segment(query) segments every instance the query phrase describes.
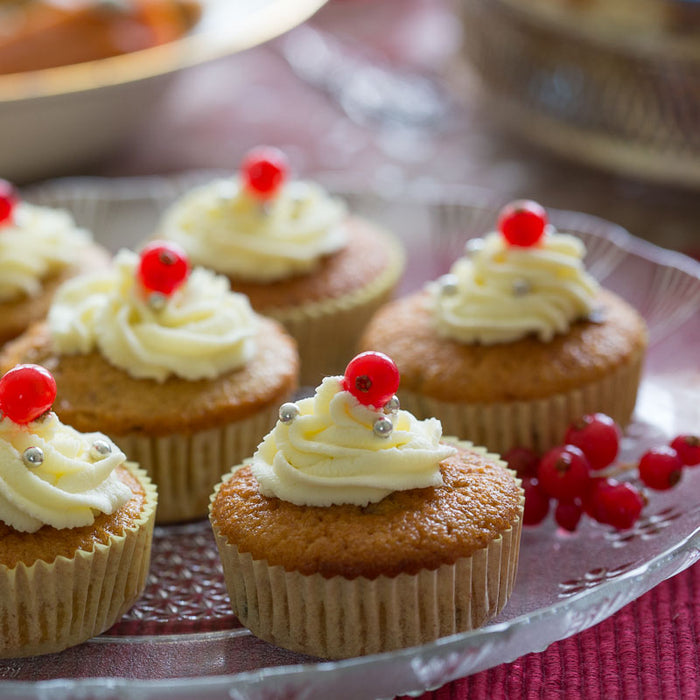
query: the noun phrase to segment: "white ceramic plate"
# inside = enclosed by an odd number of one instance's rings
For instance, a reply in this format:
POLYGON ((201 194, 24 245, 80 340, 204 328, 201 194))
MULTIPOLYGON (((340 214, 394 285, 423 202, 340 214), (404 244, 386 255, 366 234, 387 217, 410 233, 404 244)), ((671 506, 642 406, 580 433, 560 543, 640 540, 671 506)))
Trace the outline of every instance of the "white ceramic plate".
POLYGON ((171 79, 179 70, 258 45, 289 30, 312 15, 327 0, 202 0, 202 17, 194 29, 183 38, 158 47, 105 59, 44 70, 0 76, 0 177, 18 182, 25 182, 52 174, 66 173, 108 151, 138 123, 161 98, 171 79))
MULTIPOLYGON (((93 698, 197 698, 202 700, 297 697, 360 700, 422 691, 533 652, 598 623, 663 580, 700 559, 700 508, 696 495, 700 487, 700 468, 685 470, 682 487, 652 494, 640 521, 629 531, 619 532, 586 520, 573 535, 559 533, 550 521, 524 532, 519 571, 513 595, 502 614, 485 628, 397 652, 337 662, 323 662, 279 649, 252 637, 231 614, 208 522, 156 528, 150 581, 144 597, 111 631, 78 647, 47 657, 0 661, 0 695, 3 699, 88 697, 93 698)), ((631 301, 646 316, 650 331, 649 357, 635 420, 624 441, 622 459, 636 459, 649 445, 660 444, 680 431, 695 430, 700 423, 700 263, 640 241, 609 222, 581 214, 554 211, 550 214, 557 227, 579 234, 588 245, 587 267, 606 285, 631 301)), ((430 192, 422 190, 391 200, 360 194, 347 196, 354 208, 402 234, 410 260, 404 292, 445 271, 468 237, 483 233, 492 225, 496 209, 504 203, 481 191, 430 192)), ((70 207, 82 224, 92 227, 98 238, 113 249, 138 242, 151 232, 161 208, 193 180, 60 181, 30 194, 33 200, 70 207)))

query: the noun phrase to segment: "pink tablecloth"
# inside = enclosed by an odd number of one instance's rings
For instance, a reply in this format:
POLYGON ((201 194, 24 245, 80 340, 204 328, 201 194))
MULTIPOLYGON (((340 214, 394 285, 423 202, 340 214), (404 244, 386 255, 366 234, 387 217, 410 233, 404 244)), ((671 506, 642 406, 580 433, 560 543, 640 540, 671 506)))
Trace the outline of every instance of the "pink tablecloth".
POLYGON ((694 700, 700 696, 700 562, 662 583, 603 622, 577 635, 553 644, 545 652, 529 654, 514 661, 451 683, 433 692, 424 693, 419 700, 512 700, 516 698, 547 700, 558 698, 569 700, 612 700, 617 698, 634 699, 694 700))

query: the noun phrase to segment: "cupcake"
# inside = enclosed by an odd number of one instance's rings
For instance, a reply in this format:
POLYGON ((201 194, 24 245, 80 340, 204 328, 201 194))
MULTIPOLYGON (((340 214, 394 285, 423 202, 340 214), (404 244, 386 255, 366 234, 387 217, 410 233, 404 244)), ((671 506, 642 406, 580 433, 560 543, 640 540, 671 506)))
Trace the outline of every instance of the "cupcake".
POLYGON ((394 393, 399 377, 393 361, 378 353, 365 353, 351 361, 344 376, 325 377, 313 397, 282 405, 278 423, 264 439, 252 459, 234 468, 216 488, 209 511, 232 606, 240 621, 257 636, 287 649, 325 658, 344 658, 416 645, 477 627, 503 608, 512 590, 518 561, 523 499, 520 483, 498 457, 468 443, 443 439, 438 419, 419 420, 400 408, 394 393))
POLYGON ((0 659, 58 652, 108 630, 134 603, 144 590, 148 570, 156 505, 156 489, 137 465, 125 461, 125 455, 104 434, 96 433, 84 434, 61 422, 51 408, 57 386, 47 369, 34 365, 15 366, 0 379, 0 594, 0 659))
POLYGON ((179 242, 195 264, 210 268, 229 277, 233 289, 247 295, 256 311, 280 321, 297 341, 302 363, 301 382, 313 386, 325 375, 341 372, 351 357, 359 334, 373 312, 390 297, 403 270, 404 260, 402 249, 394 237, 373 223, 348 213, 345 203, 329 194, 317 184, 288 178, 284 155, 276 149, 262 148, 253 150, 244 160, 238 176, 215 181, 191 190, 166 212, 159 227, 158 237, 179 242))
POLYGON ((298 358, 294 342, 275 321, 255 315, 244 295, 230 292, 227 279, 201 267, 190 270, 186 256, 174 245, 155 242, 139 255, 124 249, 117 254, 111 271, 74 278, 58 289, 46 323, 36 324, 5 347, 0 357, 0 369, 21 362, 34 362, 48 367, 55 375, 58 391, 55 409, 61 419, 82 431, 100 431, 109 435, 129 457, 143 467, 159 487, 158 523, 206 517, 211 490, 225 470, 251 452, 276 420, 278 407, 297 387, 298 358))
POLYGON ((62 282, 79 273, 105 267, 110 259, 108 253, 92 242, 90 234, 77 226, 67 211, 33 205, 20 200, 18 193, 8 182, 0 179, 0 345, 22 333, 31 323, 45 317, 55 290, 62 282))
POLYGON ((602 288, 583 268, 584 244, 576 237, 555 231, 547 222, 546 211, 534 202, 520 201, 507 206, 500 214, 498 231, 468 242, 466 254, 455 262, 450 273, 421 291, 385 306, 375 315, 360 340, 360 348, 377 350, 391 355, 402 373, 402 401, 417 417, 438 416, 446 432, 475 440, 500 454, 517 445, 543 451, 560 442, 570 422, 587 413, 605 412, 623 426, 631 421, 647 343, 646 324, 640 315, 620 297, 602 288))

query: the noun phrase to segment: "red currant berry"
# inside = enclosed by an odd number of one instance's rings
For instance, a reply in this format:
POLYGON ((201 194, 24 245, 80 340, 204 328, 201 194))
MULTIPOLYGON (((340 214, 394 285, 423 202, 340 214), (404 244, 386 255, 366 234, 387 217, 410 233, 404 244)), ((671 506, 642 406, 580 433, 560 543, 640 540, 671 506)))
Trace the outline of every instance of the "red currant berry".
POLYGON ((508 464, 509 468, 516 472, 519 477, 536 476, 537 470, 539 463, 539 458, 537 454, 529 448, 523 447, 514 447, 507 451, 503 456, 503 460, 508 464))
POLYGON ((611 479, 598 479, 598 484, 589 491, 586 511, 598 522, 611 525, 617 529, 626 529, 632 526, 637 520, 645 503, 644 498, 640 492, 630 484, 626 482, 621 483, 611 479))
POLYGON ((254 149, 247 153, 242 162, 240 168, 241 175, 244 187, 252 194, 259 199, 268 199, 275 195, 286 179, 289 168, 286 156, 278 148, 262 146, 254 149))
POLYGON ((574 445, 581 449, 588 459, 591 469, 596 470, 605 468, 614 461, 618 453, 619 448, 620 432, 619 428, 613 419, 603 413, 587 414, 571 425, 568 429, 565 436, 565 443, 574 445))
POLYGON ((566 445, 553 448, 542 457, 539 465, 537 475, 542 488, 551 496, 557 499, 570 501, 582 496, 589 480, 590 469, 587 458, 578 447, 571 445, 566 445))
POLYGON ((25 424, 35 420, 46 412, 51 409, 56 396, 56 383, 49 371, 43 367, 31 364, 20 364, 11 369, 0 378, 0 410, 8 418, 17 424, 25 424))
POLYGON ((548 513, 550 505, 550 499, 548 495, 540 486, 537 479, 533 477, 525 477, 522 484, 525 496, 525 501, 523 517, 523 526, 536 525, 540 523, 544 520, 548 513))
POLYGON ((394 362, 382 352, 367 351, 358 355, 348 364, 344 374, 343 385, 344 389, 350 392, 361 404, 378 408, 382 408, 395 393, 399 385, 400 377, 398 369, 394 362))
POLYGON ((555 522, 562 528, 570 532, 574 532, 577 528, 583 512, 583 508, 580 501, 559 501, 556 507, 554 515, 555 522))
POLYGON ((700 436, 694 435, 679 435, 672 441, 670 446, 675 449, 684 466, 694 466, 700 464, 700 436))
POLYGON ((19 201, 19 194, 13 185, 6 180, 0 179, 0 225, 11 223, 14 210, 19 201))
POLYGON ((620 483, 616 480, 609 478, 597 477, 599 478, 591 478, 587 488, 583 495, 583 507, 584 511, 588 516, 601 523, 606 524, 606 513, 601 505, 602 497, 602 493, 608 489, 612 489, 620 483))
POLYGON ((510 245, 524 247, 534 246, 543 236, 548 220, 545 209, 539 204, 530 200, 516 200, 503 207, 499 213, 497 224, 498 229, 510 245))
POLYGON ((661 446, 647 451, 641 458, 638 466, 640 478, 645 485, 656 490, 666 490, 671 488, 681 479, 683 464, 675 449, 668 446, 661 446))
POLYGON ((138 269, 138 276, 146 292, 155 292, 169 296, 186 281, 189 271, 189 263, 185 252, 176 243, 161 241, 154 241, 143 248, 140 255, 140 263, 138 269))

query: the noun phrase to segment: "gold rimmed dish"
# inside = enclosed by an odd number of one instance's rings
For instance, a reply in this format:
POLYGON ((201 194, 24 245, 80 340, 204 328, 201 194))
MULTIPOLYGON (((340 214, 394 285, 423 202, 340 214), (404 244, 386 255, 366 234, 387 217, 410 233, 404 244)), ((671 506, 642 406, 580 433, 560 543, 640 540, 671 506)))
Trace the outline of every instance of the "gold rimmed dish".
POLYGON ((78 167, 109 151, 143 119, 162 97, 172 78, 181 70, 254 47, 282 34, 310 17, 327 0, 201 0, 202 8, 201 17, 191 31, 179 39, 156 47, 103 59, 42 70, 0 75, 0 133, 4 142, 0 154, 0 177, 22 183, 51 175, 75 172, 78 167))

